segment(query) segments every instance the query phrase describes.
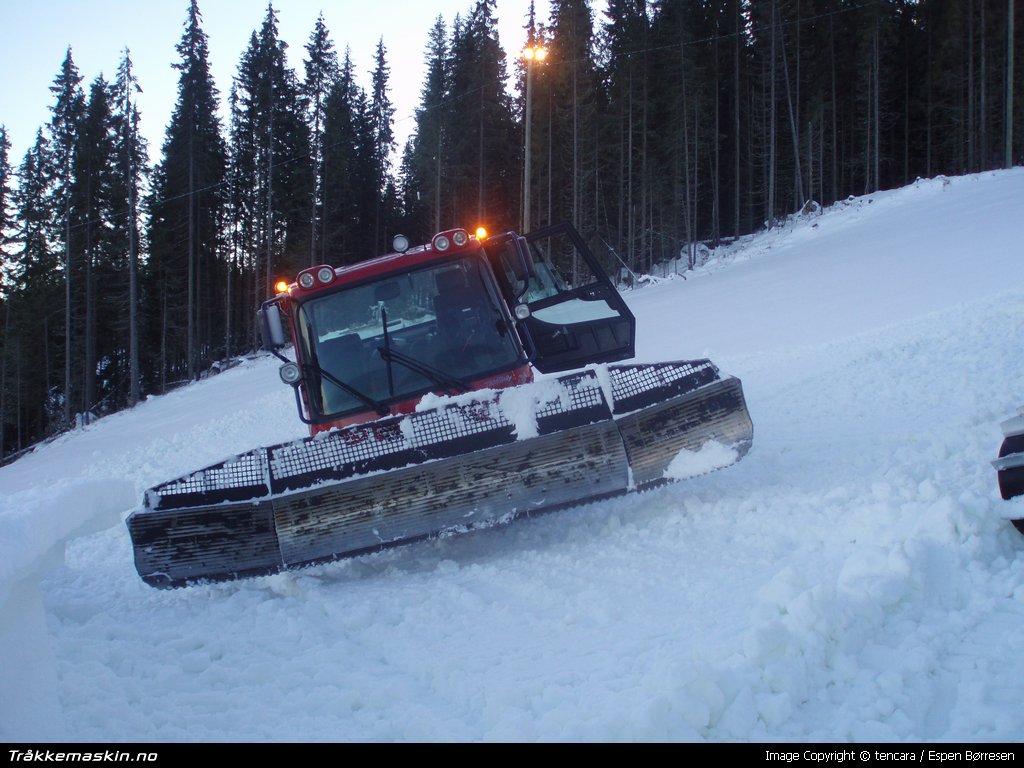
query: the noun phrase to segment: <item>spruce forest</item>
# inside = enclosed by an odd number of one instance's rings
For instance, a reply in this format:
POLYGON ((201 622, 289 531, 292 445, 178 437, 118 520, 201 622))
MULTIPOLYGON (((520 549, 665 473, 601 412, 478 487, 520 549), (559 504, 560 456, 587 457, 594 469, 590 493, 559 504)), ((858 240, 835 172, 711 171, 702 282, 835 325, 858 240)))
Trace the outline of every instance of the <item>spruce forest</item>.
POLYGON ((491 232, 570 221, 614 271, 643 273, 673 258, 682 270, 698 265, 702 248, 765 228, 791 213, 933 176, 1008 167, 1024 159, 1024 11, 1019 0, 553 0, 547 19, 532 11, 522 21, 530 44, 545 46, 547 57, 527 64, 518 51, 503 51, 496 27, 496 0, 468 0, 465 14, 437 20, 426 34, 421 95, 410 140, 397 147, 386 41, 378 43, 368 89, 321 18, 287 60, 273 4, 242 55, 231 83, 213 83, 199 0, 183 1, 183 31, 177 46, 178 97, 160 148, 149 148, 143 138, 131 52, 125 50, 113 81, 82 76, 69 49, 50 87, 50 117, 23 158, 13 158, 0 117, 0 458, 10 458, 36 442, 197 378, 260 346, 254 313, 277 281, 313 264, 343 265, 384 253, 397 232, 417 243, 448 227, 486 225, 491 232), (528 75, 531 137, 529 163, 524 152, 528 75))

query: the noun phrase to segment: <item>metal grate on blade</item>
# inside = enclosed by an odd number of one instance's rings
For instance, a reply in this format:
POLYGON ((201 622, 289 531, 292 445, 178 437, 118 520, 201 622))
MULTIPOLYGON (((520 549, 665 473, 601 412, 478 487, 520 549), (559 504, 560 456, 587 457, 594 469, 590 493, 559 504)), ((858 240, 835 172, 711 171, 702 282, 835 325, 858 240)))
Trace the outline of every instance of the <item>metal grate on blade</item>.
POLYGON ((380 460, 395 459, 398 465, 406 463, 410 452, 497 431, 507 431, 510 425, 493 401, 478 401, 467 404, 451 404, 441 408, 365 425, 353 426, 271 449, 270 469, 275 481, 285 481, 290 478, 317 474, 326 477, 347 477, 380 464, 380 460))
POLYGON ((328 470, 342 470, 345 466, 363 462, 404 451, 408 446, 397 419, 371 425, 360 425, 270 448, 270 467, 272 476, 276 480, 322 472, 328 470))
POLYGON ((462 404, 449 404, 443 408, 413 414, 407 418, 408 428, 413 446, 417 447, 452 441, 487 432, 512 427, 510 423, 503 413, 495 400, 483 400, 462 404))
POLYGON ((612 384, 613 412, 617 415, 634 411, 652 404, 669 396, 685 394, 718 379, 719 375, 717 367, 707 359, 656 364, 610 366, 608 370, 612 384))
POLYGON ((146 506, 155 509, 171 509, 200 504, 215 504, 227 501, 239 501, 261 496, 267 494, 267 451, 261 448, 154 487, 146 492, 146 506))
MULTIPOLYGON (((207 505, 232 500, 246 500, 308 487, 321 483, 494 447, 516 441, 516 428, 501 406, 501 391, 489 397, 449 403, 437 408, 337 430, 267 448, 263 448, 151 489, 147 494, 147 506, 163 509, 207 505)), ((611 415, 595 375, 589 371, 560 377, 555 395, 542 394, 536 415, 539 435, 608 419, 611 415)))
POLYGON ((538 420, 562 414, 568 412, 599 407, 604 404, 604 396, 596 377, 591 371, 565 376, 559 379, 562 395, 542 402, 537 413, 538 420))

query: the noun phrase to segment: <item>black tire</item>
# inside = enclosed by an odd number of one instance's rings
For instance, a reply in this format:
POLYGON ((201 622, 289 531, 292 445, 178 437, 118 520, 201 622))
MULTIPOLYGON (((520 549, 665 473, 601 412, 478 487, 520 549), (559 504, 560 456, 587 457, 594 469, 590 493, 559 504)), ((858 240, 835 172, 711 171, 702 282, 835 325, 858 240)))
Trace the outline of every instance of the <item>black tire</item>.
POLYGON ((1001 458, 1011 454, 1024 452, 1024 434, 1020 435, 1015 435, 1010 437, 1006 437, 1001 445, 998 456, 1001 458))
MULTIPOLYGON (((1002 498, 1008 500, 1024 494, 1024 467, 1005 469, 998 472, 999 485, 1002 498)), ((998 454, 999 458, 1019 453, 1024 453, 1024 435, 1017 435, 1004 439, 998 454)))
MULTIPOLYGON (((1009 500, 1018 496, 1024 495, 1024 467, 998 471, 999 486, 1001 495, 1004 500, 1009 500)), ((1009 455, 1024 452, 1024 435, 1017 435, 1004 439, 998 454, 1000 458, 1009 455)), ((1024 536, 1024 518, 1010 520, 1020 533, 1024 536)))

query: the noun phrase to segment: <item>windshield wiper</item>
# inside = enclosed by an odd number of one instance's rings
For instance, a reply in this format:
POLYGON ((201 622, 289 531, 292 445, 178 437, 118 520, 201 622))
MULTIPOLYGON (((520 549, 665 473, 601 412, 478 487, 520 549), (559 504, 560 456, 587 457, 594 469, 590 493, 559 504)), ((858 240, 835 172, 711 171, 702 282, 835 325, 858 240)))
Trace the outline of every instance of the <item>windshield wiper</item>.
POLYGON ((387 314, 386 309, 382 307, 381 311, 383 327, 383 335, 384 345, 378 348, 378 352, 387 365, 389 391, 394 397, 391 363, 395 362, 430 380, 436 385, 456 390, 460 392, 466 392, 471 389, 470 385, 462 379, 451 376, 431 366, 401 352, 396 351, 391 347, 389 334, 387 328, 387 314))
POLYGON ((384 404, 376 400, 354 387, 341 380, 321 367, 315 350, 310 349, 312 362, 303 367, 311 368, 328 381, 346 392, 364 404, 372 408, 381 416, 386 416, 391 414, 390 408, 384 404))
POLYGON ((383 359, 389 363, 393 361, 431 380, 434 384, 464 392, 468 392, 471 388, 465 380, 448 375, 439 370, 405 354, 394 350, 389 347, 379 347, 378 351, 383 359))
POLYGON ((380 416, 386 416, 391 414, 390 408, 386 405, 372 398, 361 391, 337 378, 332 374, 320 367, 317 363, 310 367, 314 367, 319 374, 330 382, 348 393, 365 404, 373 408, 380 416))

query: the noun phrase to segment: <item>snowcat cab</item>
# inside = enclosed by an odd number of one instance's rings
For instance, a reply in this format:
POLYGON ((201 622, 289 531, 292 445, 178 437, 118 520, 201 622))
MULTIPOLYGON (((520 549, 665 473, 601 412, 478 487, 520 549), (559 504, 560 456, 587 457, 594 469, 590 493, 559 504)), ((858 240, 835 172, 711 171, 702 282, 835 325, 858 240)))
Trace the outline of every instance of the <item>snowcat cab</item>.
POLYGON ((400 235, 393 254, 342 269, 322 265, 302 271, 295 282, 263 305, 260 314, 265 348, 283 358, 282 379, 295 388, 300 418, 311 427, 312 433, 395 414, 412 412, 422 396, 431 391, 449 394, 522 385, 533 380, 533 368, 547 374, 633 357, 636 319, 574 229, 561 225, 524 237, 512 233, 480 238, 460 229, 439 233, 428 245, 409 250, 400 235), (562 254, 575 275, 570 286, 551 257, 562 254), (278 353, 289 342, 297 360, 293 363, 278 353), (287 318, 291 333, 284 331, 281 318, 287 318))
POLYGON ((738 378, 723 376, 709 360, 610 365, 634 356, 635 318, 595 257, 574 228, 564 224, 527 234, 472 235, 464 229, 446 230, 414 249, 399 235, 390 254, 348 267, 317 266, 304 270, 261 307, 259 317, 265 348, 281 359, 280 379, 294 388, 300 418, 309 425, 311 437, 254 450, 147 490, 143 505, 127 518, 137 570, 147 584, 164 588, 271 573, 364 553, 429 537, 493 526, 524 514, 550 510, 692 476, 739 461, 752 444, 752 426, 738 378), (283 353, 290 344, 295 360, 283 353))

